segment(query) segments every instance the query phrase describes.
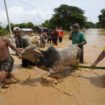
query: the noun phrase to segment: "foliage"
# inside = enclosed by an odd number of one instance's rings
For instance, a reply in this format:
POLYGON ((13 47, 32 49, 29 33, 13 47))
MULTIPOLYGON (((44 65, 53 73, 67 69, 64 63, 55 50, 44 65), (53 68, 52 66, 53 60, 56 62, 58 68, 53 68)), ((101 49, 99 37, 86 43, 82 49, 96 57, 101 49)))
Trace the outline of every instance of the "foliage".
POLYGON ((97 22, 95 25, 96 28, 101 28, 100 22, 97 22))
POLYGON ((3 28, 1 29, 0 27, 0 36, 3 36, 8 34, 8 30, 7 32, 6 29, 3 28))
POLYGON ((98 17, 99 19, 99 23, 97 24, 99 28, 100 27, 105 28, 105 9, 103 9, 102 8, 101 13, 98 17))
POLYGON ((95 24, 91 22, 86 22, 86 23, 85 27, 88 28, 95 28, 95 24))
POLYGON ((84 11, 81 9, 77 7, 73 6, 66 5, 62 5, 59 7, 54 9, 54 13, 55 12, 53 16, 49 21, 45 21, 43 24, 43 26, 45 26, 49 28, 56 28, 54 27, 59 26, 63 27, 63 29, 68 30, 70 26, 71 26, 75 23, 79 23, 82 28, 84 26, 86 21, 86 17, 84 15, 84 11))
MULTIPOLYGON (((11 23, 11 25, 12 31, 14 27, 27 28, 32 28, 34 31, 34 24, 31 22, 26 23, 16 24, 11 23)), ((8 26, 7 24, 6 29, 9 30, 9 25, 8 26)))

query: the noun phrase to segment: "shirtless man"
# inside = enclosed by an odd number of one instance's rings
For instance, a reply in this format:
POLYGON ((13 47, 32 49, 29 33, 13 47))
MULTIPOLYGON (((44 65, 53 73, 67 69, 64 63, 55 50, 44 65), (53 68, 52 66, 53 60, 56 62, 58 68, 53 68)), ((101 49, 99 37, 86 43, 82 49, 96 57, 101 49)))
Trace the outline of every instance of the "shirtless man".
POLYGON ((3 87, 4 86, 12 83, 11 82, 8 78, 10 76, 14 63, 14 61, 12 57, 10 55, 9 50, 8 46, 9 47, 15 51, 19 53, 22 53, 19 51, 20 50, 15 47, 14 46, 9 40, 10 39, 8 39, 1 37, 0 38, 0 85, 1 83, 3 87))

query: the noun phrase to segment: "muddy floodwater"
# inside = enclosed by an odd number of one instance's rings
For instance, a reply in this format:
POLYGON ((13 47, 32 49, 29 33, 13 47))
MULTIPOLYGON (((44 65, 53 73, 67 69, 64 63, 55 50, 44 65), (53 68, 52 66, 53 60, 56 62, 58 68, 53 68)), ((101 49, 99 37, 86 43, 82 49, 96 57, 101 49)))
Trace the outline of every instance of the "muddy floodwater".
MULTIPOLYGON (((93 62, 101 51, 102 51, 104 46, 105 46, 105 29, 89 29, 85 31, 85 36, 87 41, 87 45, 85 47, 85 61, 91 63, 89 62, 93 62)), ((102 64, 103 62, 104 65, 103 66, 105 65, 104 60, 99 64, 102 64)))
MULTIPOLYGON (((16 84, 11 85, 9 88, 5 89, 0 89, 0 105, 105 105, 105 70, 98 69, 100 70, 82 69, 80 68, 67 77, 66 77, 57 84, 56 85, 50 84, 52 85, 46 85, 42 84, 40 77, 43 77, 41 76, 45 75, 45 71, 35 67, 28 69, 22 68, 18 66, 19 64, 20 66, 21 62, 17 57, 13 56, 15 61, 15 70, 12 72, 16 78, 20 80, 20 82, 16 84)), ((103 29, 89 29, 84 31, 85 35, 87 42, 87 43, 84 50, 85 50, 84 54, 85 58, 85 64, 83 65, 87 65, 90 66, 94 61, 102 50, 105 45, 105 30, 103 29)), ((57 46, 54 47, 58 48, 63 48, 68 45, 72 43, 71 42, 68 38, 68 32, 64 37, 63 43, 62 43, 57 46)), ((105 66, 105 59, 99 63, 98 66, 105 66)))
POLYGON ((95 43, 99 44, 102 39, 102 42, 105 38, 105 29, 88 29, 84 32, 86 36, 86 38, 89 44, 97 44, 95 43))

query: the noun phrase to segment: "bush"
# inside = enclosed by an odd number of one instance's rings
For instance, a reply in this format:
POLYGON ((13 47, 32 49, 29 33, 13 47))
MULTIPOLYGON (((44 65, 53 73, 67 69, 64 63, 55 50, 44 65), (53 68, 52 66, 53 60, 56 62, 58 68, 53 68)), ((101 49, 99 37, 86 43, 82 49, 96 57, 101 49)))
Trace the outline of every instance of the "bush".
POLYGON ((0 36, 4 36, 8 34, 9 32, 4 29, 0 29, 0 36))

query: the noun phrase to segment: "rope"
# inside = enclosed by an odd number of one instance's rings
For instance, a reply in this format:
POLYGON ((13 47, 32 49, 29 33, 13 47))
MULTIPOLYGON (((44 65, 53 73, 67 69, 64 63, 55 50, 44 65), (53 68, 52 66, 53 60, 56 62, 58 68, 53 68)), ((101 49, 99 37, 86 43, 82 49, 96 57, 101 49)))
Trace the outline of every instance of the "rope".
POLYGON ((102 67, 100 66, 92 68, 91 66, 79 65, 70 65, 73 67, 82 68, 95 69, 105 69, 105 67, 102 67))

